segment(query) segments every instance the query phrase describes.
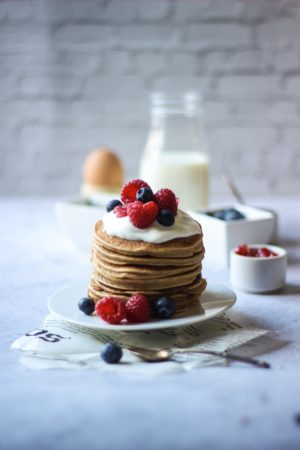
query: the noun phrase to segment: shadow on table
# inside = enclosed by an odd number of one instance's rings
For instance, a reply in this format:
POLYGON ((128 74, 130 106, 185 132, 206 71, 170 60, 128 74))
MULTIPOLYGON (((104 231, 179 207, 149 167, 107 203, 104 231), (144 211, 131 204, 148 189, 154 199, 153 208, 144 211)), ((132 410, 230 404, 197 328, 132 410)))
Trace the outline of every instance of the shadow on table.
POLYGON ((241 346, 236 349, 234 349, 234 353, 240 356, 253 357, 257 357, 257 356, 270 354, 270 353, 280 349, 290 344, 290 341, 286 340, 279 339, 279 338, 271 334, 267 334, 259 337, 241 346))
POLYGON ((275 291, 265 292, 260 293, 258 294, 254 294, 248 293, 248 295, 251 295, 263 297, 265 301, 266 300, 270 299, 273 300, 275 296, 276 297, 281 298, 279 297, 286 296, 299 296, 300 294, 300 284, 288 283, 286 283, 285 286, 275 291))
MULTIPOLYGON (((264 355, 280 349, 290 344, 290 341, 279 338, 276 334, 274 330, 269 330, 268 333, 248 342, 234 350, 234 354, 235 353, 239 355, 251 357, 255 357, 260 355, 264 355)), ((250 327, 266 329, 266 327, 259 318, 240 313, 235 316, 231 311, 230 317, 237 322, 250 327)))
POLYGON ((276 243, 276 245, 281 246, 287 248, 287 249, 296 247, 300 246, 300 240, 293 239, 289 238, 282 237, 281 239, 280 237, 276 243))
POLYGON ((258 295, 265 298, 266 299, 270 298, 273 299, 275 295, 275 297, 288 296, 299 296, 300 294, 300 284, 288 283, 286 283, 284 287, 280 288, 279 290, 268 292, 256 294, 254 295, 258 295))
POLYGON ((278 240, 277 245, 282 247, 286 249, 287 253, 287 257, 288 263, 290 265, 300 264, 300 241, 295 239, 294 239, 283 238, 278 240))
POLYGON ((272 294, 278 296, 283 295, 300 295, 300 285, 289 283, 287 283, 283 288, 278 291, 277 291, 272 294))
POLYGON ((288 251, 287 254, 287 262, 289 266, 298 265, 300 264, 300 254, 296 255, 293 254, 288 251))
MULTIPOLYGON (((238 347, 233 352, 239 355, 253 357, 266 354, 282 348, 290 344, 290 341, 279 338, 276 334, 275 330, 268 330, 268 333, 250 341, 245 344, 238 347)), ((266 329, 266 325, 259 318, 247 315, 239 312, 235 314, 232 310, 230 313, 230 318, 234 321, 241 324, 247 328, 248 327, 266 329)))

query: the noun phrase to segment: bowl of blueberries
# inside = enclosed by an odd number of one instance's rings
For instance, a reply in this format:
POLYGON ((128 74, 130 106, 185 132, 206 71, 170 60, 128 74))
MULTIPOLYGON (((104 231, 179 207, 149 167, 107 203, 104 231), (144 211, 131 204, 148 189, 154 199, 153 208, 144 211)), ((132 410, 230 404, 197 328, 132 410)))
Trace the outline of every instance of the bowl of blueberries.
POLYGON ((255 242, 258 244, 266 244, 272 242, 276 239, 276 215, 271 211, 243 204, 237 204, 237 205, 200 211, 187 211, 191 216, 201 224, 203 232, 203 238, 205 249, 205 260, 210 263, 221 266, 228 266, 230 259, 230 251, 242 242, 255 242))

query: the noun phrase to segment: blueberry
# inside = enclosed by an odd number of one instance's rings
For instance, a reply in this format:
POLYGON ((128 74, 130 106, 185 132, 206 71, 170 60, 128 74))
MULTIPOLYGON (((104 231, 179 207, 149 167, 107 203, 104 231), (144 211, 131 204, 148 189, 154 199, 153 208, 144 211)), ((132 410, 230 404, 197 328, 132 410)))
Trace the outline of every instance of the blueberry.
POLYGON ((150 187, 142 187, 137 191, 136 198, 137 200, 142 202, 145 203, 152 201, 154 197, 153 194, 153 193, 150 187))
POLYGON ((216 211, 211 214, 212 216, 221 220, 225 220, 225 210, 219 210, 221 211, 216 211))
POLYGON ((102 350, 101 354, 101 358, 107 363, 112 364, 118 363, 121 359, 123 355, 123 353, 121 347, 116 344, 110 343, 109 343, 104 346, 103 352, 102 350))
POLYGON ((83 297, 85 298, 81 298, 78 304, 78 308, 87 315, 91 315, 94 312, 95 308, 95 304, 93 300, 87 297, 83 297))
POLYGON ((224 219, 225 221, 229 221, 245 219, 245 216, 241 213, 235 209, 233 208, 229 208, 225 210, 224 215, 224 219))
POLYGON ((228 209, 218 210, 208 214, 220 220, 229 221, 244 219, 245 219, 245 216, 234 208, 226 208, 228 209))
POLYGON ((157 220, 161 225, 166 226, 171 226, 174 224, 175 218, 172 212, 166 209, 161 209, 163 210, 160 210, 158 215, 157 220))
POLYGON ((157 299, 154 303, 153 308, 154 306, 154 311, 157 316, 163 319, 167 319, 171 317, 175 312, 176 310, 176 306, 174 301, 168 297, 164 296, 157 299))
POLYGON ((106 204, 106 210, 107 212, 111 212, 116 206, 122 205, 121 201, 117 199, 114 199, 110 201, 106 204))

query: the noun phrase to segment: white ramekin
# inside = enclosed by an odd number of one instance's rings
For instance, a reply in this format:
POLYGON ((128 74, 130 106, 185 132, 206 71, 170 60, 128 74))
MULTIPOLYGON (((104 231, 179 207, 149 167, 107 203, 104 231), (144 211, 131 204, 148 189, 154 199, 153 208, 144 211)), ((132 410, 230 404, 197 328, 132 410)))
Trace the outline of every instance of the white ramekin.
POLYGON ((251 248, 258 248, 265 247, 274 252, 279 256, 265 257, 257 257, 243 256, 235 253, 235 249, 231 250, 230 257, 230 270, 231 284, 236 288, 245 291, 255 293, 263 293, 275 291, 281 288, 285 285, 285 281, 287 258, 286 250, 280 247, 271 245, 253 244, 247 244, 251 248))

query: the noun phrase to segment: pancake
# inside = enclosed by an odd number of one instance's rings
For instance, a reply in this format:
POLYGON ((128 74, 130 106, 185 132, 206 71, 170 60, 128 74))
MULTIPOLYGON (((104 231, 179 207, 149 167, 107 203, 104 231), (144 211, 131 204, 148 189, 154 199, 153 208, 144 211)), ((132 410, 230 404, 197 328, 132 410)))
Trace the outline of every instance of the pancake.
MULTIPOLYGON (((173 316, 177 318, 184 317, 188 315, 192 315, 204 313, 199 297, 206 287, 206 280, 202 279, 200 284, 198 293, 192 293, 183 291, 175 293, 165 292, 159 291, 151 293, 146 292, 147 297, 151 303, 159 296, 166 295, 174 301, 176 305, 176 314, 173 316)), ((100 299, 108 295, 114 295, 125 302, 132 296, 132 292, 126 292, 113 290, 110 294, 107 289, 101 290, 97 289, 90 284, 88 293, 89 297, 93 299, 96 303, 100 299)))
POLYGON ((158 244, 156 244, 138 240, 129 240, 110 235, 103 231, 103 224, 101 220, 96 224, 94 239, 104 247, 110 250, 115 250, 119 253, 132 255, 151 256, 163 258, 172 257, 190 257, 203 249, 202 240, 199 239, 200 234, 195 235, 183 238, 178 238, 158 244))
POLYGON ((103 281, 105 285, 113 286, 117 285, 133 291, 141 292, 144 290, 153 289, 154 284, 157 290, 178 287, 192 283, 196 278, 199 272, 195 271, 178 276, 179 275, 160 278, 155 280, 144 277, 135 279, 123 278, 117 278, 110 276, 102 270, 96 274, 93 270, 94 279, 99 281, 103 281))
MULTIPOLYGON (((138 278, 145 277, 148 279, 164 278, 170 276, 181 275, 185 273, 192 272, 194 269, 197 273, 199 270, 199 260, 198 262, 188 266, 171 266, 167 265, 163 266, 143 265, 136 265, 131 262, 119 264, 108 262, 99 255, 94 253, 93 264, 93 268, 97 271, 101 266, 101 272, 113 276, 122 278, 138 278)), ((201 269, 201 262, 200 264, 200 271, 201 269)))
MULTIPOLYGON (((122 265, 131 263, 135 265, 163 266, 167 265, 170 266, 178 266, 178 255, 175 257, 165 257, 163 258, 146 255, 147 256, 139 255, 131 255, 120 252, 117 248, 114 250, 108 249, 106 248, 98 242, 94 240, 92 247, 92 251, 95 256, 95 258, 99 257, 103 261, 117 265, 118 264, 122 265)), ((204 255, 204 250, 202 246, 202 250, 189 257, 182 257, 180 254, 180 265, 183 266, 195 264, 200 260, 202 260, 204 255)))
MULTIPOLYGON (((206 279, 197 279, 191 284, 185 286, 181 286, 180 291, 176 288, 163 289, 157 290, 143 290, 143 293, 149 297, 168 296, 175 298, 186 294, 189 295, 195 294, 199 295, 203 292, 206 287, 206 279)), ((120 287, 112 287, 108 286, 103 283, 91 281, 88 287, 95 291, 105 293, 106 291, 109 295, 113 295, 118 293, 124 297, 129 298, 133 293, 137 293, 130 290, 123 289, 120 287)))

